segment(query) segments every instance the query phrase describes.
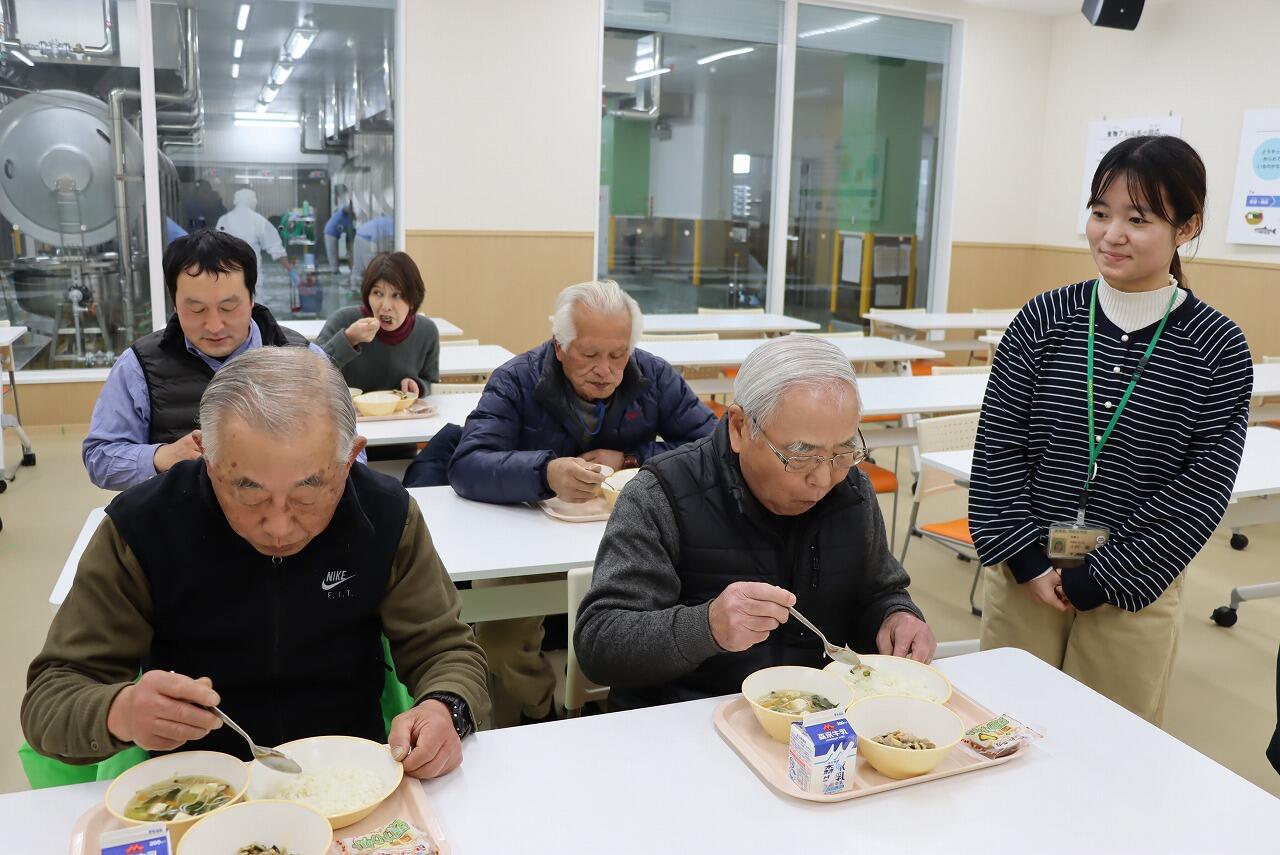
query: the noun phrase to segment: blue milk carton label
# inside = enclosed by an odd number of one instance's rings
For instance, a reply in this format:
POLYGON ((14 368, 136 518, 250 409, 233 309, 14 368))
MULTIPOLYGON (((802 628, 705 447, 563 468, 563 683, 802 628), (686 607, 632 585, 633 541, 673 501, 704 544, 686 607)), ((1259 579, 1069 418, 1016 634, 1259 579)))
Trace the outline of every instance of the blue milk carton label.
POLYGON ((153 824, 146 826, 138 826, 102 833, 99 842, 101 855, 170 855, 171 851, 169 836, 163 824, 153 824))
POLYGON ((810 714, 791 725, 789 749, 789 777, 800 789, 810 793, 828 795, 843 792, 849 787, 845 768, 855 762, 858 737, 840 709, 810 714))

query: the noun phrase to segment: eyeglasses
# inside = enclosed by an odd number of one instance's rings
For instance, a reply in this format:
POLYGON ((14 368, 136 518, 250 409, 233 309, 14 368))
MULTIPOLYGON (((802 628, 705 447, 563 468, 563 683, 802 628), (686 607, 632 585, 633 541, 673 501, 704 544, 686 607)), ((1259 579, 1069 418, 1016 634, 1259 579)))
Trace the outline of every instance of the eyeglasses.
POLYGON ((785 471, 798 474, 808 474, 819 468, 823 464, 829 462, 835 471, 847 471, 867 459, 868 454, 862 434, 858 431, 858 448, 845 452, 841 452, 828 456, 813 455, 787 456, 772 443, 754 416, 748 416, 776 457, 784 466, 785 471))

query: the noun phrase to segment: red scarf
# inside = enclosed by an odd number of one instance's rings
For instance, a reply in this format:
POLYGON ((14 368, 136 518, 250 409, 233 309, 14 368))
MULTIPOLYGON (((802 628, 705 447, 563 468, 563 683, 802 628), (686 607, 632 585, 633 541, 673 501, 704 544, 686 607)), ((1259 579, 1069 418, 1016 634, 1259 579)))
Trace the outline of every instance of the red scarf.
MULTIPOLYGON (((399 328, 388 331, 380 327, 375 337, 377 341, 386 345, 396 345, 402 342, 410 336, 414 328, 417 312, 410 312, 399 328)), ((373 317, 372 310, 366 305, 361 305, 361 312, 364 317, 373 317)))

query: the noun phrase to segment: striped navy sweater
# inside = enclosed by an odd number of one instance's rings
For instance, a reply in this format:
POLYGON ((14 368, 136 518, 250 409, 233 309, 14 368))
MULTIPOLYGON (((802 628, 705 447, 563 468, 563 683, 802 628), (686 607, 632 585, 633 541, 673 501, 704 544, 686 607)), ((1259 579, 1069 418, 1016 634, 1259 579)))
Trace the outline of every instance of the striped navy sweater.
MULTIPOLYGON (((1134 612, 1154 602, 1186 567, 1221 522, 1243 452, 1253 378, 1251 357, 1245 337, 1235 323, 1190 293, 1172 313, 1143 375, 1100 456, 1088 510, 1088 523, 1109 526, 1112 539, 1078 567, 1063 571, 1063 587, 1074 606, 1084 611, 1106 603, 1134 612)), ((1074 520, 1088 461, 1086 365, 1091 280, 1040 294, 1020 310, 1000 343, 983 404, 974 457, 969 503, 969 522, 975 545, 984 566, 1007 561, 1017 581, 1026 582, 1049 569, 1045 551, 1048 525, 1074 520)), ((1095 353, 1096 434, 1103 432, 1158 324, 1126 334, 1107 319, 1099 307, 1096 314, 1095 353)))

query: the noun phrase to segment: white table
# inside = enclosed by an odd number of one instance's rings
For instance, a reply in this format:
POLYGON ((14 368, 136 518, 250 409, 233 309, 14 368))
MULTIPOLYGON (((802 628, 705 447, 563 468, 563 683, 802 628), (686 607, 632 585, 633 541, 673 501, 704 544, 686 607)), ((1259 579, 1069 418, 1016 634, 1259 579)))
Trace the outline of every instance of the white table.
POLYGON ((440 377, 455 376, 475 376, 484 377, 516 355, 499 345, 454 345, 440 347, 439 364, 440 377))
POLYGON ((16 477, 17 466, 12 472, 5 467, 5 457, 3 437, 3 429, 13 429, 19 436, 24 456, 31 453, 30 441, 21 427, 17 405, 17 394, 15 374, 16 363, 12 347, 29 329, 24 326, 0 327, 0 367, 7 372, 9 389, 15 403, 15 412, 12 416, 4 413, 3 396, 0 396, 0 491, 5 490, 4 483, 16 477))
POLYGON ((674 313, 670 314, 648 314, 644 316, 644 332, 662 334, 687 334, 706 333, 729 334, 751 333, 769 335, 788 333, 798 331, 812 331, 820 329, 820 324, 780 314, 716 314, 674 313))
MULTIPOLYGON (((846 802, 815 804, 777 794, 761 782, 715 732, 711 717, 722 698, 480 733, 465 740, 462 767, 443 778, 423 784, 455 853, 601 853, 896 852, 992 855, 1077 855, 1081 853, 1274 853, 1280 800, 1023 651, 1002 649, 937 662, 956 685, 993 710, 1009 712, 1044 729, 1047 735, 1024 756, 994 768, 846 802)), ((0 821, 6 829, 6 852, 67 852, 73 819, 102 800, 107 782, 0 795, 0 821)))
POLYGON ((357 425, 359 434, 367 439, 370 446, 390 445, 430 441, 441 428, 450 423, 462 425, 468 416, 476 407, 481 397, 479 393, 432 394, 425 399, 438 410, 436 415, 422 418, 369 421, 360 420, 357 425))
MULTIPOLYGON (((452 581, 459 582, 501 578, 509 579, 565 572, 573 567, 592 566, 606 525, 605 521, 572 523, 555 520, 533 506, 521 505, 500 505, 469 501, 458 496, 450 486, 409 489, 422 511, 435 546, 452 581)), ((564 613, 567 607, 567 588, 564 578, 462 591, 463 619, 469 622, 564 613)))
MULTIPOLYGON (((650 341, 640 342, 639 348, 663 359, 673 366, 690 368, 707 367, 738 367, 752 351, 766 342, 762 339, 730 339, 714 341, 674 341, 668 342, 650 341)), ((844 352, 851 362, 890 362, 940 358, 945 355, 937 350, 911 343, 876 337, 855 338, 826 338, 844 352)))
POLYGON ((884 312, 873 309, 863 315, 864 319, 918 333, 924 333, 938 331, 969 331, 1007 328, 1017 313, 1016 311, 979 312, 964 313, 960 312, 919 312, 913 313, 884 312))
MULTIPOLYGON (((315 341, 327 321, 324 319, 306 320, 290 319, 277 320, 280 325, 291 329, 303 335, 310 341, 315 341)), ((463 330, 446 319, 434 317, 430 319, 436 324, 440 337, 454 337, 463 335, 463 330)))
MULTIPOLYGON (((498 505, 469 501, 458 496, 450 486, 409 489, 423 514, 444 567, 454 582, 562 573, 574 567, 593 565, 606 522, 568 523, 552 519, 537 508, 524 505, 498 505)), ((482 588, 463 591, 464 619, 470 622, 565 612, 568 597, 564 579, 493 588, 482 588)), ((91 510, 51 593, 50 604, 60 606, 70 590, 82 553, 105 515, 104 508, 91 510)))

